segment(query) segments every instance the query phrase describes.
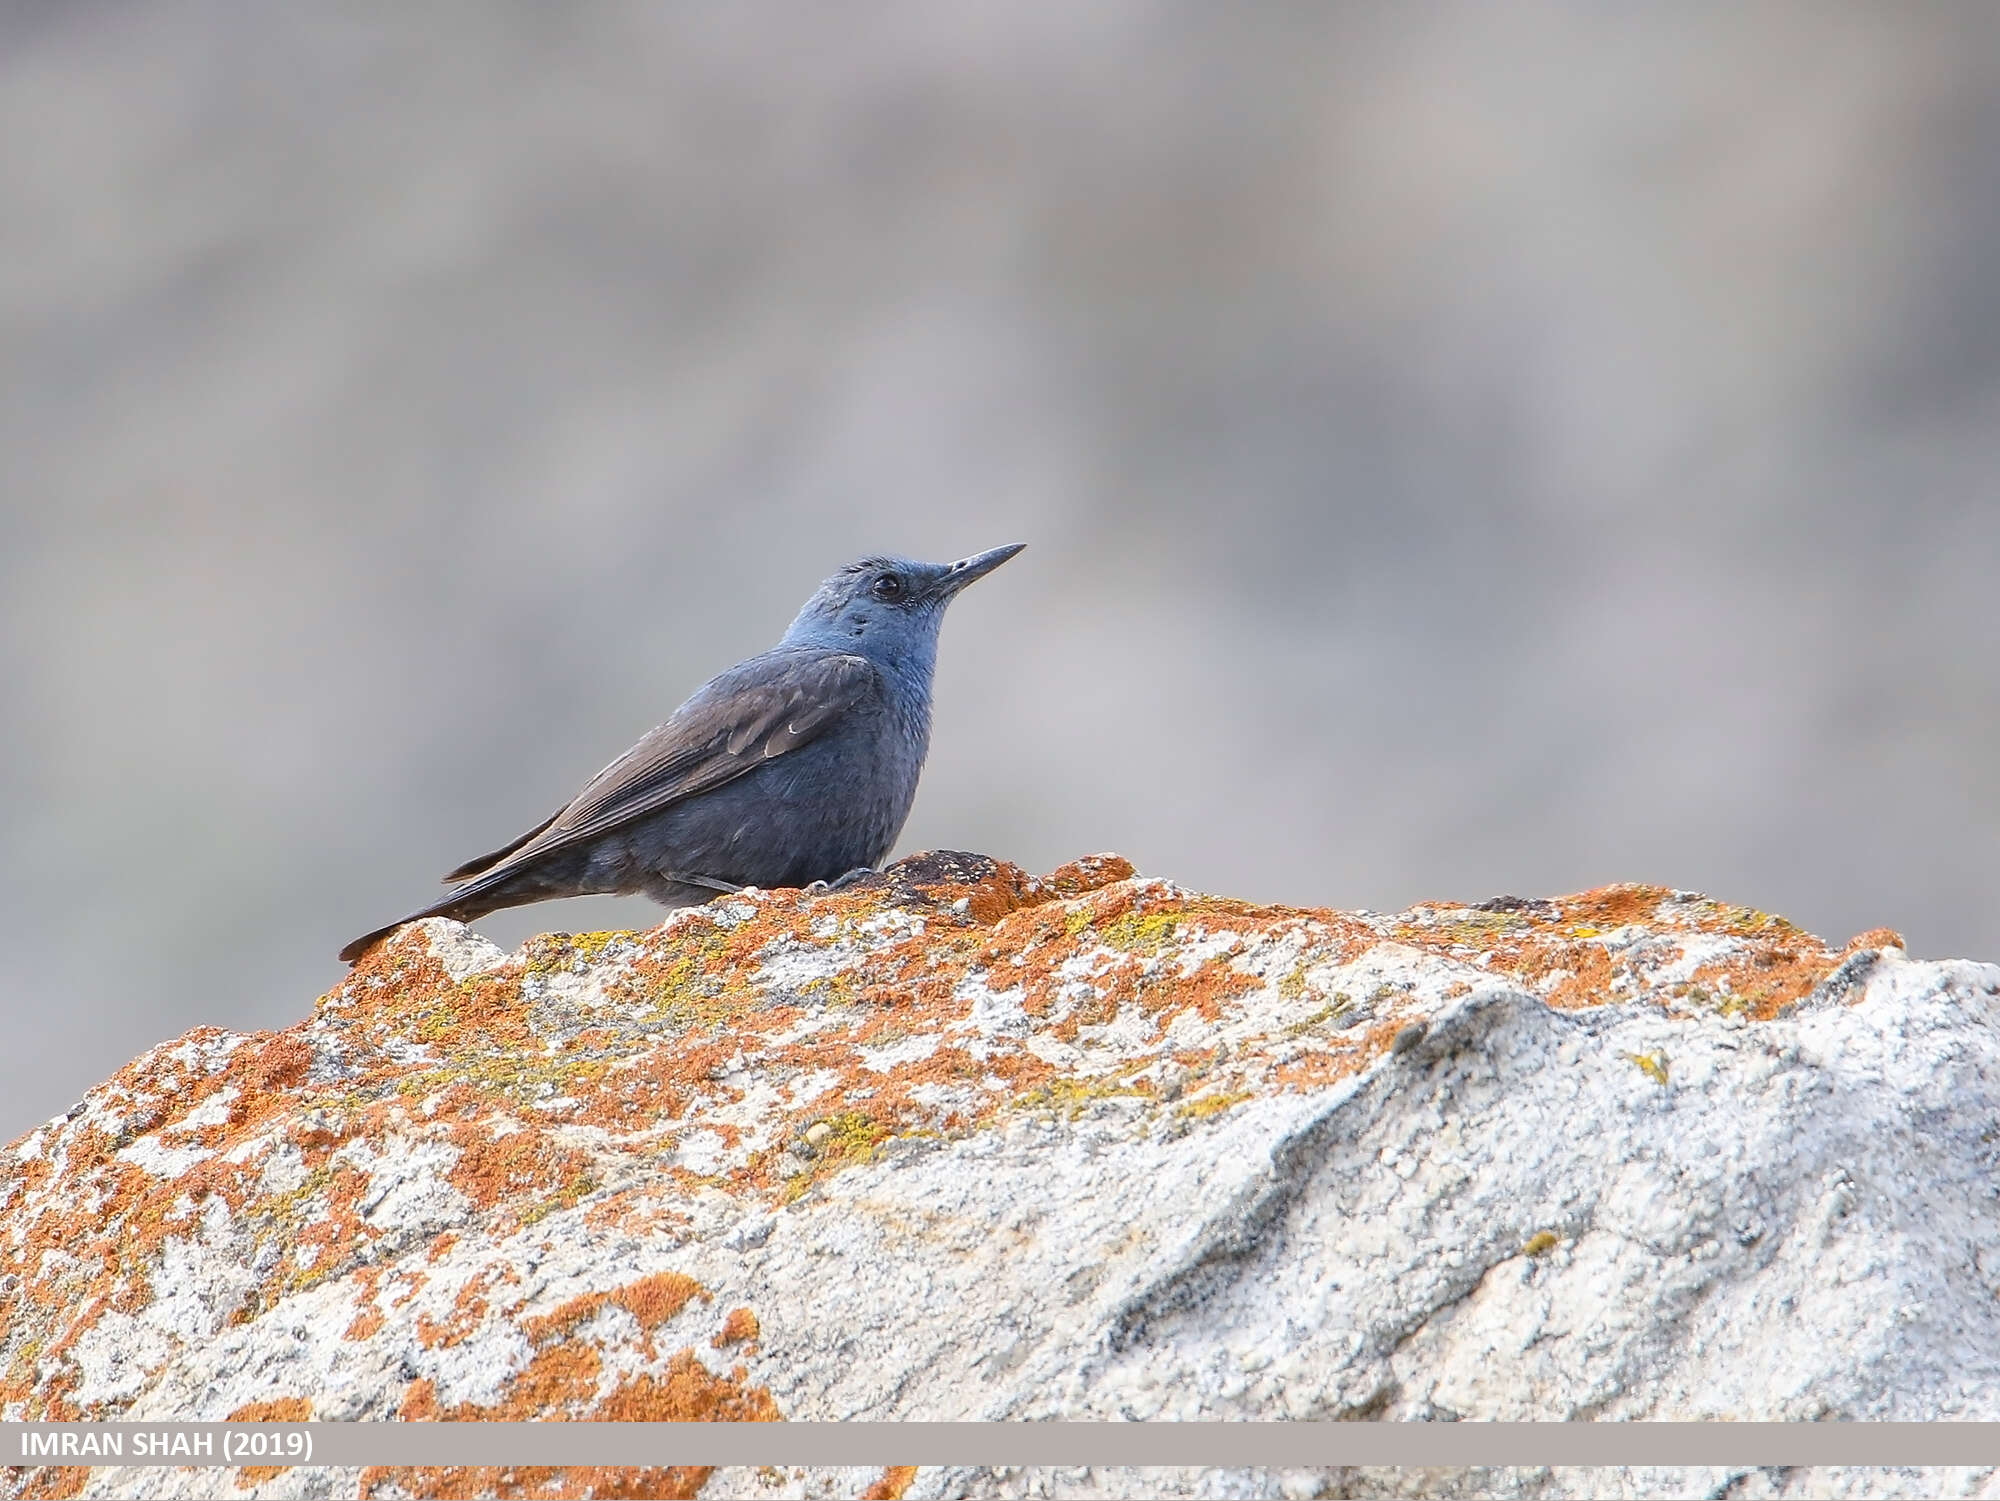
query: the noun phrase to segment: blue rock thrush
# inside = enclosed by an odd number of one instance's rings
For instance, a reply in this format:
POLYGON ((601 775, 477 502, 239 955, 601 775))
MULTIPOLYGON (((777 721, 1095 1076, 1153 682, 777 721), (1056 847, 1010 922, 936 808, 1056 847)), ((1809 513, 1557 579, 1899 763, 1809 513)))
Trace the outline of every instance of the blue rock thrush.
POLYGON ((765 888, 833 883, 862 874, 888 855, 909 813, 928 747, 936 647, 943 612, 958 592, 1023 550, 1017 543, 944 565, 873 556, 850 565, 820 584, 776 647, 717 675, 546 821, 500 849, 460 866, 444 879, 463 883, 444 899, 348 943, 339 956, 351 962, 402 923, 437 915, 465 921, 508 907, 575 894, 643 893, 668 906, 690 905, 751 884, 765 888))

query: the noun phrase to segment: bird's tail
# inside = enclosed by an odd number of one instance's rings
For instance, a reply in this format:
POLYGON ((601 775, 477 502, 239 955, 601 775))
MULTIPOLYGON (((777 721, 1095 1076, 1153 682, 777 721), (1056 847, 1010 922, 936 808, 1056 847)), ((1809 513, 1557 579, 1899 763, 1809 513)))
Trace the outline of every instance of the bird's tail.
POLYGON ((353 940, 341 949, 338 956, 341 961, 351 963, 358 961, 370 948, 406 924, 433 916, 443 916, 462 921, 468 921, 484 912, 471 912, 462 910, 455 898, 448 898, 367 933, 353 940))
POLYGON ((575 894, 576 887, 559 879, 560 873, 543 870, 533 865, 493 870, 470 881, 438 901, 351 941, 339 953, 341 961, 354 963, 370 948, 405 924, 426 918, 441 916, 467 923, 494 911, 539 900, 552 896, 575 894))

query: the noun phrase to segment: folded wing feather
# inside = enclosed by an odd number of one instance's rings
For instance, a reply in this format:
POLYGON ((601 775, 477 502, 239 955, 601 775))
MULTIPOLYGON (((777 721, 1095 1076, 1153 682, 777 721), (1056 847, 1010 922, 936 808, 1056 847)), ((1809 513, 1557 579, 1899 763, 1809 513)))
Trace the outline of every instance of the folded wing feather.
POLYGON ((710 682, 662 724, 605 768, 562 810, 503 849, 459 867, 446 880, 480 878, 594 837, 735 779, 761 764, 811 742, 846 715, 880 700, 877 670, 861 656, 783 648, 751 659, 710 682))

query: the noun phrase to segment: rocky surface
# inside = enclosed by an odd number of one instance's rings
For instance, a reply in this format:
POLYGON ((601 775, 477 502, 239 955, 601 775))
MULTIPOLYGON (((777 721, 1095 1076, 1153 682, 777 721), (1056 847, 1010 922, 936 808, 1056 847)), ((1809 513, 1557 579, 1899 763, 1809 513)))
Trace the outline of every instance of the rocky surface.
MULTIPOLYGON (((511 956, 442 919, 403 929, 283 1033, 193 1032, 138 1059, 68 1112, 0 1152, 0 1417, 379 1419, 2000 1418, 2000 966, 1910 960, 1896 934, 1876 930, 1836 951, 1775 916, 1657 887, 1372 914, 1253 905, 1189 892, 1102 855, 1038 878, 979 857, 927 854, 843 893, 744 892, 636 932, 543 936, 511 956)), ((1989 1494, 1989 1471, 794 1471, 295 1470, 0 1470, 4 1495, 642 1495, 1989 1494)))

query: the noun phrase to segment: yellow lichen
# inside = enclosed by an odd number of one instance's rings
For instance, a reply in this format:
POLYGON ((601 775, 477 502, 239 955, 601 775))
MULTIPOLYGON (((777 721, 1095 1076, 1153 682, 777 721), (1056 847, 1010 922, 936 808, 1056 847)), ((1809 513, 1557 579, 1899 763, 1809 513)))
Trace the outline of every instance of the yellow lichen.
POLYGON ((527 975, 541 975, 565 973, 583 973, 621 941, 636 947, 643 935, 636 931, 605 930, 577 934, 554 932, 530 938, 523 947, 524 962, 521 972, 527 975))
POLYGON ((1133 911, 1115 920, 1101 929, 1100 936, 1105 945, 1124 951, 1157 952, 1173 938, 1179 925, 1179 918, 1171 913, 1159 912, 1144 913, 1133 911))
POLYGON ((1204 1096, 1182 1103, 1176 1113, 1184 1119, 1193 1120, 1207 1119, 1224 1112, 1251 1097, 1251 1091, 1220 1092, 1204 1096))
POLYGON ((1079 1080, 1067 1078, 1050 1079, 1016 1100, 1016 1107, 1024 1110, 1045 1109, 1062 1113, 1068 1119, 1074 1120, 1095 1101, 1115 1097, 1150 1097, 1150 1087, 1124 1078, 1106 1078, 1079 1080))
POLYGON ((817 1153, 817 1161, 824 1166, 849 1165, 869 1162, 879 1144, 894 1133, 888 1126, 865 1112, 849 1111, 824 1118, 815 1124, 813 1131, 817 1138, 812 1144, 817 1153))
POLYGON ((1337 992, 1324 1004, 1308 1017, 1286 1027, 1285 1034, 1289 1037, 1297 1037, 1348 1011, 1352 1005, 1352 996, 1344 992, 1337 992))
POLYGON ((1668 1061, 1663 1053, 1653 1052, 1651 1053, 1622 1053, 1622 1057, 1631 1062, 1656 1083, 1664 1087, 1669 1084, 1668 1061))

